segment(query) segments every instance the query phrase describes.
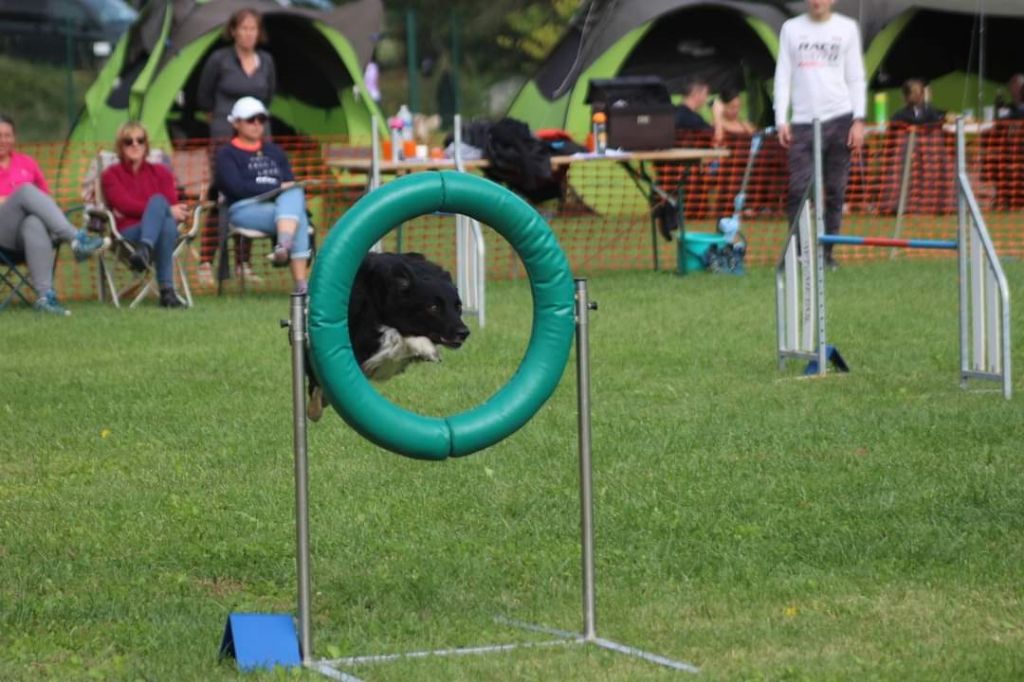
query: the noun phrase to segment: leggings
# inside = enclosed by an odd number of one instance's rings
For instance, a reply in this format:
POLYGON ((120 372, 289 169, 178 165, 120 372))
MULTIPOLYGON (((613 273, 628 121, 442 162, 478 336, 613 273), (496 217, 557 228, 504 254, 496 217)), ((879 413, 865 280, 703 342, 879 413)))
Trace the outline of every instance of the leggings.
POLYGON ((55 243, 72 241, 77 231, 51 197, 32 184, 23 184, 0 205, 0 246, 10 251, 23 252, 31 280, 38 293, 43 294, 53 289, 52 274, 55 243))

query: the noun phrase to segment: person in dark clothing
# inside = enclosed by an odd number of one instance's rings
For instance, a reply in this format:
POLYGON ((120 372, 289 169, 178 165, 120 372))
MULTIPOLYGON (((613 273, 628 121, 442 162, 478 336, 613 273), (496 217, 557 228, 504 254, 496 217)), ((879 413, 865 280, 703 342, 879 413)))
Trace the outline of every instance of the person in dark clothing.
MULTIPOLYGON (((276 90, 276 70, 274 60, 268 52, 257 47, 264 41, 261 15, 253 9, 241 9, 232 14, 224 30, 224 38, 233 43, 214 50, 206 60, 202 69, 196 95, 198 108, 209 113, 210 137, 224 142, 234 136, 234 128, 227 118, 235 102, 242 97, 254 97, 269 107, 276 90)), ((269 134, 269 126, 264 133, 269 134)))
POLYGON ((905 102, 905 106, 893 114, 891 118, 892 122, 900 122, 917 125, 923 125, 939 123, 944 120, 945 112, 936 109, 926 101, 926 85, 922 79, 909 79, 903 84, 902 89, 905 102))
POLYGON ((1008 88, 1011 100, 1009 104, 1004 107, 1000 107, 999 118, 1007 120, 1019 120, 1024 119, 1024 74, 1013 74, 1008 83, 1008 88))
POLYGON ((682 104, 676 108, 675 117, 675 130, 686 130, 709 131, 714 129, 697 111, 706 104, 709 97, 709 86, 707 82, 698 78, 692 78, 684 82, 681 92, 683 100, 682 104))
POLYGON ((216 183, 226 198, 229 218, 232 224, 276 236, 277 244, 268 258, 275 267, 290 266, 296 293, 305 293, 307 289, 307 263, 311 255, 308 221, 303 188, 295 185, 293 172, 287 157, 281 148, 266 139, 263 129, 267 119, 267 111, 261 101, 245 96, 236 102, 229 117, 236 131, 235 138, 218 150, 215 161, 216 183))
MULTIPOLYGON (((254 97, 269 107, 276 90, 276 70, 273 57, 266 51, 257 47, 265 41, 261 15, 253 9, 244 8, 232 13, 223 31, 223 38, 232 44, 214 50, 206 60, 201 72, 196 97, 198 108, 209 113, 209 135, 217 147, 231 139, 235 131, 228 117, 234 103, 242 97, 254 97)), ((201 285, 213 286, 212 262, 216 251, 217 240, 212 234, 216 229, 216 222, 210 221, 202 238, 198 275, 201 285)), ((237 270, 245 270, 245 277, 251 281, 259 281, 251 271, 248 249, 239 248, 237 270)), ((264 134, 270 136, 269 120, 264 128, 264 134)))

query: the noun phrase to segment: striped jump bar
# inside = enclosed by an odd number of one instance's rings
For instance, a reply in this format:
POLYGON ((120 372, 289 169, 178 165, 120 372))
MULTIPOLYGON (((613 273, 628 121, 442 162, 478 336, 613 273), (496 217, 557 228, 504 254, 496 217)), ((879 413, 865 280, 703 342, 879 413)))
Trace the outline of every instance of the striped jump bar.
POLYGON ((824 234, 819 236, 819 244, 838 244, 906 248, 957 250, 958 246, 957 241, 918 239, 899 239, 879 237, 868 237, 824 234))

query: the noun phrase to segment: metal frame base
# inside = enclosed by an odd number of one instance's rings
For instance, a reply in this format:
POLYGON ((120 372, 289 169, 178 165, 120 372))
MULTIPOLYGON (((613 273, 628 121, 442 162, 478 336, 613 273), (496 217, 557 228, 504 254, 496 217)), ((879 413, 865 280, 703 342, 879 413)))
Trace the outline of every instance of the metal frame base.
POLYGON ((496 622, 522 630, 557 637, 552 640, 416 651, 405 653, 358 656, 335 659, 314 659, 312 649, 311 599, 305 375, 306 315, 306 294, 292 294, 290 319, 281 323, 288 330, 292 353, 293 401, 293 443, 295 459, 296 549, 299 644, 303 666, 332 679, 347 682, 359 682, 359 678, 342 671, 340 667, 393 661, 408 658, 495 653, 524 648, 593 644, 603 649, 630 656, 679 671, 697 673, 699 668, 691 664, 648 652, 597 636, 596 615, 590 410, 589 333, 588 313, 598 305, 589 301, 585 279, 575 279, 575 294, 577 394, 577 412, 579 444, 581 571, 583 630, 581 634, 499 617, 496 622))
POLYGON ((341 667, 347 667, 392 662, 405 659, 502 653, 520 649, 583 645, 593 645, 606 650, 638 658, 654 664, 683 672, 700 673, 700 668, 690 663, 673 659, 599 637, 587 638, 581 634, 514 620, 499 616, 495 620, 501 624, 528 631, 552 635, 558 638, 547 640, 425 650, 388 654, 351 656, 334 659, 322 659, 309 662, 306 667, 327 677, 342 682, 363 682, 362 679, 342 670, 341 667))

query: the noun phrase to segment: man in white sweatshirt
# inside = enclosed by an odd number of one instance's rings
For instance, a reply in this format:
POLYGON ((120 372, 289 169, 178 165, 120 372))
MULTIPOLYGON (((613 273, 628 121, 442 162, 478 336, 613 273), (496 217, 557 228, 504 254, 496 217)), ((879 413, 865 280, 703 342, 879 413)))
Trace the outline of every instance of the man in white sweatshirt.
MULTIPOLYGON (((791 225, 799 211, 801 199, 813 177, 813 119, 821 120, 825 207, 825 229, 828 234, 838 233, 841 225, 844 198, 849 175, 851 150, 858 151, 863 144, 866 91, 864 69, 859 28, 853 19, 832 11, 835 0, 806 0, 807 12, 785 22, 781 30, 774 84, 774 109, 780 144, 788 149, 789 171, 789 187, 787 210, 791 225), (787 122, 787 114, 792 104, 792 123, 787 122)), ((827 266, 835 268, 831 245, 824 245, 827 266)))

